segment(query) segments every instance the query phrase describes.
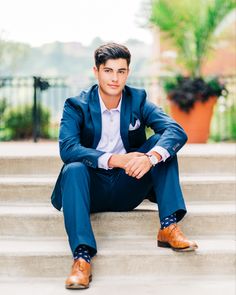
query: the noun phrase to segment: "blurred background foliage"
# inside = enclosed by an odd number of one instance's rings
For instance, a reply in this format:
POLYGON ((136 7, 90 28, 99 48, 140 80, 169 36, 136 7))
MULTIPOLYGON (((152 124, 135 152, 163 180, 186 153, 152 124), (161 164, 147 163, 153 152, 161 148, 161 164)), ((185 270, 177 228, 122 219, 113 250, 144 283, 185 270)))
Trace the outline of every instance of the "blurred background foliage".
MULTIPOLYGON (((124 43, 132 52, 131 75, 128 84, 132 86, 146 88, 150 99, 168 111, 168 106, 166 102, 166 94, 163 88, 163 77, 172 77, 179 73, 189 74, 196 76, 200 74, 204 76, 219 75, 227 85, 229 92, 227 100, 220 97, 213 117, 210 140, 218 141, 227 140, 236 140, 236 85, 236 51, 235 47, 236 37, 236 24, 235 9, 233 21, 224 18, 235 7, 236 1, 230 0, 202 0, 196 1, 188 0, 174 1, 158 0, 144 0, 146 11, 142 23, 146 23, 153 36, 154 41, 152 45, 147 44, 139 40, 131 39, 124 43)), ((79 42, 52 42, 38 46, 34 46, 24 43, 9 41, 0 32, 0 140, 26 138, 32 134, 30 127, 32 119, 33 86, 26 85, 17 77, 26 77, 39 76, 51 79, 57 77, 63 81, 50 88, 40 97, 41 113, 41 136, 48 138, 58 138, 58 128, 64 100, 69 96, 77 95, 80 90, 94 83, 92 71, 94 49, 105 42, 99 37, 95 38, 90 44, 86 46, 79 42), (10 83, 6 82, 5 77, 15 78, 10 83), (24 135, 21 130, 25 130, 24 135)))
POLYGON ((200 0, 196 1, 182 0, 174 0, 170 1, 166 0, 152 0, 150 22, 159 28, 163 34, 163 38, 169 40, 176 50, 178 54, 177 57, 177 62, 181 64, 185 70, 187 75, 194 77, 198 77, 203 75, 203 64, 211 51, 216 40, 216 32, 225 20, 228 15, 236 8, 236 0, 200 0))
MULTIPOLYGON (((33 137, 33 104, 23 104, 19 107, 13 106, 7 108, 6 109, 6 104, 3 99, 0 102, 0 109, 2 105, 5 107, 2 112, 2 131, 0 128, 0 134, 3 140, 10 140, 29 139, 33 137)), ((50 110, 40 105, 38 111, 40 122, 40 134, 41 138, 50 138, 50 110)))

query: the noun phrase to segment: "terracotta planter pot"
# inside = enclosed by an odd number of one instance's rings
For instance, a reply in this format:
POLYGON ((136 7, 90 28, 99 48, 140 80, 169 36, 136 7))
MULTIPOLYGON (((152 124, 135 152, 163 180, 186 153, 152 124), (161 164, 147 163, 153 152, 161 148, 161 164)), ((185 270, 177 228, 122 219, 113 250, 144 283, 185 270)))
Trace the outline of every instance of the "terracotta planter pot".
POLYGON ((206 143, 208 139, 209 135, 210 125, 214 106, 216 102, 217 98, 216 97, 212 97, 203 103, 199 101, 196 102, 193 109, 188 113, 183 112, 177 105, 170 101, 170 114, 172 118, 180 124, 188 135, 188 143, 206 143))

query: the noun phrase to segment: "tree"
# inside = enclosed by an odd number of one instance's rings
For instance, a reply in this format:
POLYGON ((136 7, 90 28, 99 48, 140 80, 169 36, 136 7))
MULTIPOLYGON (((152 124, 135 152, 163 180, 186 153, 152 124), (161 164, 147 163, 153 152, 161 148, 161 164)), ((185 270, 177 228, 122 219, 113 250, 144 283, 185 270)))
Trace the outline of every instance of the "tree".
POLYGON ((225 19, 236 7, 236 0, 200 0, 196 1, 188 0, 171 0, 152 0, 150 22, 159 28, 172 43, 175 47, 178 53, 178 59, 192 77, 197 77, 201 76, 202 70, 202 66, 208 54, 212 49, 214 42, 214 36, 216 31, 225 19))
POLYGON ((11 74, 13 74, 24 58, 28 55, 30 48, 30 46, 22 43, 7 41, 0 35, 0 76, 1 74, 5 76, 11 74))

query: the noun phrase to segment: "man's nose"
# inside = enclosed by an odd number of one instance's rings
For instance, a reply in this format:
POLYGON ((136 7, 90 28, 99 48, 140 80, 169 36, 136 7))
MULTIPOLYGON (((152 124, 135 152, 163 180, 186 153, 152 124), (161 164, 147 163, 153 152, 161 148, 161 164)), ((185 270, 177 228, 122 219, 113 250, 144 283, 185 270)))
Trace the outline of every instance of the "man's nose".
POLYGON ((118 80, 118 76, 117 73, 113 73, 112 80, 113 81, 117 81, 118 80))

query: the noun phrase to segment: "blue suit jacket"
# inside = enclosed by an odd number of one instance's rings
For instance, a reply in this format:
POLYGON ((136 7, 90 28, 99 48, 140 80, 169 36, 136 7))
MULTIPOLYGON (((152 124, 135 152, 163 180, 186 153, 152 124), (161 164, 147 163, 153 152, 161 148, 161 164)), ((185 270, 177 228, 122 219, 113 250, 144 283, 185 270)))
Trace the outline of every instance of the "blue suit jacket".
MULTIPOLYGON (((90 167, 94 168, 98 168, 98 158, 105 153, 96 149, 101 137, 101 112, 98 94, 98 86, 95 85, 86 91, 82 91, 80 95, 75 97, 69 98, 65 101, 62 119, 61 121, 59 138, 60 154, 61 158, 65 164, 73 162, 81 162, 90 167)), ((127 152, 135 151, 146 142, 146 138, 145 127, 151 127, 155 133, 160 135, 157 144, 167 150, 170 154, 170 158, 174 156, 187 140, 187 136, 181 127, 161 110, 160 108, 147 100, 145 90, 125 86, 122 96, 121 112, 120 117, 120 133, 125 148, 127 152), (140 127, 135 130, 129 131, 129 125, 132 124, 134 126, 137 119, 141 122, 140 127)), ((62 206, 62 199, 60 186, 60 182, 62 170, 61 170, 51 197, 52 203, 54 207, 60 210, 62 206)))

